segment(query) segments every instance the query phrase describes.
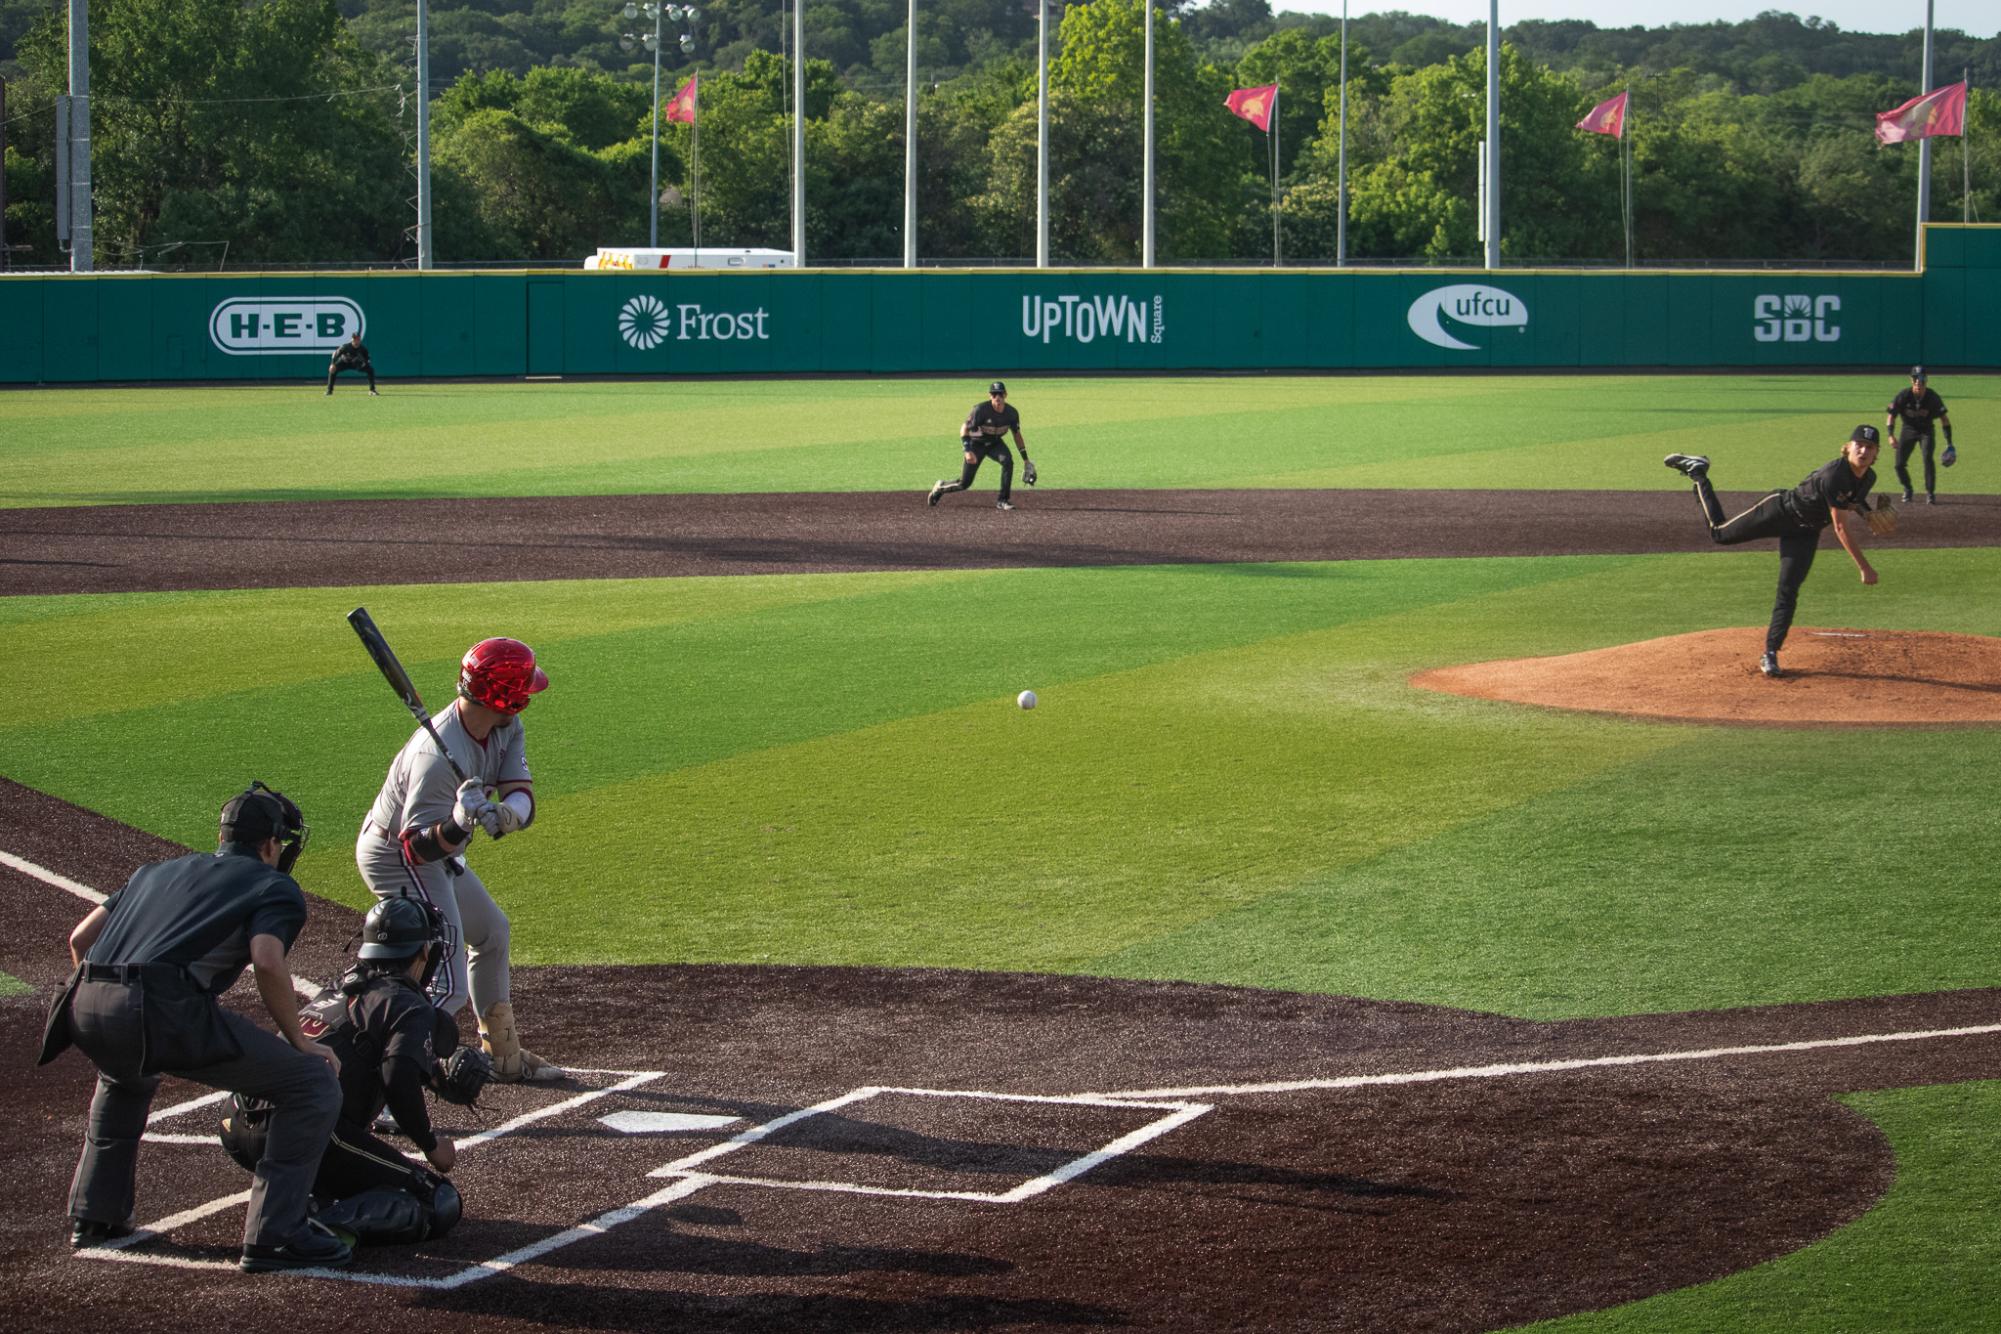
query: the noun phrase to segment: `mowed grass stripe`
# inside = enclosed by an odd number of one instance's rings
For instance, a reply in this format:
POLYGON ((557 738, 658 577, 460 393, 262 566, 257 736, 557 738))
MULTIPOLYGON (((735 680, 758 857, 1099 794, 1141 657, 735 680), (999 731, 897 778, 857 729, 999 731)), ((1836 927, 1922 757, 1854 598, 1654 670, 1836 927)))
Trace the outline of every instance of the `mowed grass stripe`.
MULTIPOLYGON (((381 400, 353 391, 326 398, 315 385, 48 390, 0 396, 0 506, 312 498, 923 489, 957 468, 956 429, 983 386, 960 377, 901 380, 388 384, 381 400)), ((1748 491, 1792 483, 1837 447, 1855 421, 1879 420, 1895 379, 1849 375, 1633 376, 1428 375, 1016 379, 1011 388, 1047 484, 1072 488, 1315 485, 1561 489, 1658 486, 1661 444, 1700 446, 1748 491)), ((1964 375, 1942 385, 1957 427, 1971 440, 2001 434, 2001 376, 1964 375)), ((2001 490, 2001 465, 1975 449, 1951 478, 1957 492, 2001 490)))

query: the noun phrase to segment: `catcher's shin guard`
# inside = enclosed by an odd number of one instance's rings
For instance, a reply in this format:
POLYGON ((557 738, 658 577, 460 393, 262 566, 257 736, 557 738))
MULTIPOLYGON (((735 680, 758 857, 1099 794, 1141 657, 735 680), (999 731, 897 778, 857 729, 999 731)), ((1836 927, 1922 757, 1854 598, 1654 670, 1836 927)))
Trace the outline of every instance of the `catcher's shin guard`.
POLYGON ((493 1077, 500 1082, 548 1082, 566 1078, 566 1071, 520 1045, 510 1002, 496 1002, 480 1020, 482 1043, 493 1064, 493 1077))

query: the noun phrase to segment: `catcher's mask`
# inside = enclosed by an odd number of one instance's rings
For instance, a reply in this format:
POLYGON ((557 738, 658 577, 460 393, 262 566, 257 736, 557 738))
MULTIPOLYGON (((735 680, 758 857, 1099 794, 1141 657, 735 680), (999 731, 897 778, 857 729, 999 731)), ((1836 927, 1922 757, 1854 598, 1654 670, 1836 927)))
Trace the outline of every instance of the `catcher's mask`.
POLYGON ((466 699, 506 715, 517 714, 527 707, 533 695, 547 688, 549 681, 545 672, 537 666, 534 652, 526 643, 510 638, 499 637, 483 640, 471 647, 463 657, 458 693, 466 699))
POLYGON ((414 897, 399 896, 380 900, 370 908, 363 920, 357 957, 365 961, 398 961, 412 958, 429 946, 431 951, 419 984, 427 991, 443 958, 444 918, 434 906, 414 897))
POLYGON ((310 828, 304 821, 299 807, 288 798, 259 781, 254 781, 249 788, 229 801, 222 809, 219 828, 219 845, 255 848, 274 837, 283 844, 276 866, 282 872, 289 874, 310 837, 310 828))

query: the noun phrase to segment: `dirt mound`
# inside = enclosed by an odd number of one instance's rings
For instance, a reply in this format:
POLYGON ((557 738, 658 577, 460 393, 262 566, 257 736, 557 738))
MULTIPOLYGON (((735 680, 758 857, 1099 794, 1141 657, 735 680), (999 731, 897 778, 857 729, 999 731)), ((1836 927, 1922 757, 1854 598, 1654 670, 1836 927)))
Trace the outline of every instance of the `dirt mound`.
POLYGON ((1932 632, 1794 628, 1781 655, 1784 676, 1768 680, 1757 670, 1765 630, 1757 627, 1696 632, 1564 656, 1496 661, 1427 670, 1410 678, 1418 688, 1472 697, 1631 717, 1756 726, 1843 727, 1910 727, 2001 724, 2001 638, 1932 632))

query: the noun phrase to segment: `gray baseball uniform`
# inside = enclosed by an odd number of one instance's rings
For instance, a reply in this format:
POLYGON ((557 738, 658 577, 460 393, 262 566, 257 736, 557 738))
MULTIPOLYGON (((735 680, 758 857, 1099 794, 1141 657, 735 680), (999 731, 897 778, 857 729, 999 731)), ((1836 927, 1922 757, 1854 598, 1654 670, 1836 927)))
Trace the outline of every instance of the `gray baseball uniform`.
MULTIPOLYGON (((461 855, 424 862, 413 848, 413 835, 450 817, 460 782, 432 739, 419 727, 396 757, 356 842, 356 861, 365 882, 381 898, 412 894, 435 906, 445 919, 449 953, 433 984, 432 999, 439 1010, 455 1016, 471 998, 476 1016, 485 1016, 494 1004, 511 1000, 508 918, 461 855)), ((435 729, 461 770, 493 790, 533 792, 522 724, 517 716, 495 727, 483 743, 473 739, 462 724, 456 702, 432 718, 435 729)))

